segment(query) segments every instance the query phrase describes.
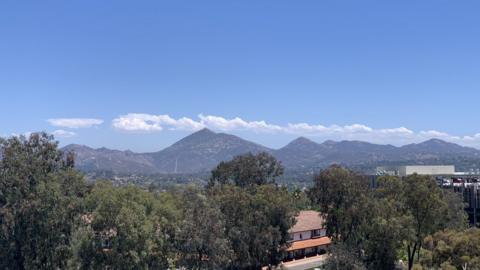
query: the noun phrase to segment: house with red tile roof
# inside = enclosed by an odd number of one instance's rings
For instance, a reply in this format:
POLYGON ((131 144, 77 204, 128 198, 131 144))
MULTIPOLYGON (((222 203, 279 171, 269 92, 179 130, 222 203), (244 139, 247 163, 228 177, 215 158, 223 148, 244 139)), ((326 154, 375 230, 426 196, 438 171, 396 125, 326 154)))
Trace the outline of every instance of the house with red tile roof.
POLYGON ((301 211, 296 218, 296 223, 290 230, 290 244, 285 259, 286 261, 304 258, 326 253, 327 248, 331 243, 331 239, 326 236, 326 230, 324 226, 324 220, 319 212, 310 210, 305 211, 301 211))

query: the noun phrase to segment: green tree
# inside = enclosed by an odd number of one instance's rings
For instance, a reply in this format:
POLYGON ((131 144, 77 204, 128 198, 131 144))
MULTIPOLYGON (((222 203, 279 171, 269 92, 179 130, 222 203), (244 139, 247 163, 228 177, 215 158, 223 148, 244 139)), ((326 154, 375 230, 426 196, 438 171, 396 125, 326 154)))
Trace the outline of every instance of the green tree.
POLYGON ((314 179, 314 185, 308 192, 314 204, 318 206, 326 221, 327 234, 333 238, 334 242, 339 248, 332 249, 331 267, 341 269, 341 261, 355 256, 355 261, 361 261, 362 265, 371 269, 383 269, 388 270, 394 268, 397 256, 397 251, 402 240, 400 226, 398 221, 399 215, 395 208, 398 202, 394 198, 379 196, 385 193, 381 180, 378 188, 375 193, 370 189, 368 181, 363 177, 348 170, 335 165, 319 173, 314 179), (346 258, 343 253, 347 252, 351 254, 346 258))
POLYGON ((363 241, 363 231, 359 228, 371 219, 370 210, 369 185, 365 178, 339 166, 334 165, 320 172, 314 179, 314 184, 308 193, 314 205, 318 206, 324 218, 328 236, 332 237, 336 241, 341 241, 352 245, 357 246, 363 241))
POLYGON ((404 241, 407 249, 408 263, 408 268, 412 269, 416 253, 418 260, 418 255, 421 248, 423 239, 428 235, 442 229, 442 220, 445 218, 444 211, 448 207, 442 197, 442 193, 434 180, 429 176, 422 176, 414 174, 403 179, 403 194, 405 206, 405 217, 404 227, 409 230, 404 241))
POLYGON ((402 245, 406 232, 403 227, 404 221, 404 213, 403 194, 398 191, 402 189, 402 184, 400 178, 387 176, 377 179, 378 186, 373 192, 373 203, 371 204, 372 214, 370 221, 363 228, 366 232, 366 240, 364 245, 365 253, 365 263, 369 269, 394 269, 399 253, 398 251, 403 247, 402 245))
POLYGON ((217 183, 222 184, 228 184, 226 183, 234 184, 241 187, 250 187, 250 186, 266 184, 275 182, 275 178, 283 174, 284 169, 280 162, 275 159, 272 155, 263 152, 255 155, 251 153, 234 157, 231 161, 226 162, 222 162, 212 171, 209 185, 211 186, 217 183))
POLYGON ((161 198, 157 198, 155 194, 147 192, 133 186, 116 188, 107 182, 98 182, 86 200, 86 211, 83 217, 83 224, 77 228, 74 244, 74 256, 70 263, 70 267, 82 269, 144 269, 155 268, 166 269, 169 265, 169 259, 174 258, 173 241, 176 217, 175 206, 165 206, 161 198))
POLYGON ((405 248, 409 270, 413 267, 415 259, 419 258, 423 240, 427 235, 446 228, 465 229, 466 219, 461 199, 455 193, 441 190, 430 176, 411 175, 403 179, 396 177, 383 177, 378 180, 378 187, 374 190, 370 189, 368 183, 365 179, 350 171, 337 166, 332 166, 315 177, 313 187, 309 190, 309 194, 314 204, 318 206, 326 221, 327 234, 333 237, 335 243, 345 245, 352 252, 356 253, 357 258, 362 260, 369 269, 392 269, 395 265, 401 249, 405 248))
POLYGON ((72 169, 72 161, 70 157, 67 162, 52 136, 43 133, 35 133, 27 137, 14 137, 4 140, 0 140, 0 201, 0 269, 64 269, 71 254, 70 242, 75 223, 82 210, 82 197, 87 193, 88 189, 82 176, 72 169))
POLYGON ((287 190, 276 187, 272 185, 264 185, 256 187, 252 189, 245 189, 231 185, 219 185, 209 189, 209 196, 211 196, 215 204, 219 206, 221 211, 225 217, 225 232, 232 246, 235 256, 231 263, 228 265, 228 269, 259 269, 264 266, 273 266, 278 264, 281 260, 285 251, 288 246, 289 235, 288 230, 294 223, 295 210, 292 204, 291 197, 287 190))
POLYGON ((177 248, 180 254, 178 265, 190 269, 220 269, 229 264, 233 258, 233 251, 229 240, 226 236, 225 231, 224 217, 218 206, 213 203, 199 188, 193 186, 189 186, 178 195, 182 203, 182 220, 178 228, 179 231, 176 236, 177 248))
POLYGON ((320 269, 327 270, 365 270, 367 269, 361 260, 356 256, 356 252, 352 252, 350 248, 344 244, 340 243, 333 245, 330 249, 331 256, 328 257, 325 262, 320 269))
POLYGON ((437 232, 434 234, 425 238, 424 243, 424 250, 422 251, 421 264, 425 269, 447 269, 449 266, 451 269, 480 270, 480 229, 472 228, 464 231, 445 230, 437 232))
POLYGON ((464 209, 465 209, 465 204, 461 193, 456 193, 451 190, 447 189, 442 189, 442 198, 445 203, 446 208, 443 212, 443 218, 441 221, 441 227, 446 229, 463 230, 468 227, 468 216, 464 209))
POLYGON ((398 238, 401 244, 405 247, 408 263, 408 270, 413 268, 416 256, 418 262, 422 247, 423 239, 434 232, 448 228, 457 229, 463 229, 466 225, 466 216, 463 210, 463 203, 459 197, 451 192, 441 190, 430 176, 422 176, 414 174, 402 179, 395 177, 387 177, 379 180, 379 186, 375 193, 376 200, 383 206, 389 206, 390 211, 383 210, 381 215, 376 217, 389 216, 390 222, 386 223, 389 233, 398 238))
POLYGON ((310 199, 308 196, 307 192, 298 188, 297 188, 290 192, 295 207, 298 211, 305 210, 310 210, 314 208, 310 199))

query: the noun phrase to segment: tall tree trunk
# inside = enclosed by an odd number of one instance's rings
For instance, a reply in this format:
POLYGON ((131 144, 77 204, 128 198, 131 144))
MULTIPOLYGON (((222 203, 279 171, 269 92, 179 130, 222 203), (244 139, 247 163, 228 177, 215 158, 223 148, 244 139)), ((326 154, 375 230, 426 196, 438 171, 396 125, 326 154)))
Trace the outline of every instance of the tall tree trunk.
POLYGON ((411 249, 410 245, 407 245, 408 263, 408 270, 411 270, 413 268, 413 264, 417 248, 417 243, 415 243, 413 247, 413 249, 411 249))

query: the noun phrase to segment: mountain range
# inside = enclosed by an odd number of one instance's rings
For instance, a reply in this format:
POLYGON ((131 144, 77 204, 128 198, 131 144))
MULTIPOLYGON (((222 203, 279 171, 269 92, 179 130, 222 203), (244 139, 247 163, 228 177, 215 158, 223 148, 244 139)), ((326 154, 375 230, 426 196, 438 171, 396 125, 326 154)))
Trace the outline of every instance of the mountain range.
POLYGON ((317 143, 304 137, 298 138, 279 149, 272 149, 243 139, 233 135, 222 133, 217 133, 207 129, 202 129, 182 139, 161 151, 149 153, 138 153, 102 148, 94 149, 87 146, 74 144, 65 146, 62 150, 75 152, 77 168, 84 171, 111 171, 117 173, 146 174, 163 173, 200 173, 209 171, 222 161, 231 160, 234 156, 250 152, 254 153, 267 152, 275 156, 289 170, 308 170, 322 168, 334 163, 353 167, 368 168, 388 164, 422 164, 463 163, 454 165, 462 167, 467 160, 470 165, 477 165, 480 160, 480 151, 474 148, 466 147, 436 139, 432 139, 418 144, 410 144, 399 147, 391 145, 382 145, 359 141, 326 141, 322 143, 317 143))

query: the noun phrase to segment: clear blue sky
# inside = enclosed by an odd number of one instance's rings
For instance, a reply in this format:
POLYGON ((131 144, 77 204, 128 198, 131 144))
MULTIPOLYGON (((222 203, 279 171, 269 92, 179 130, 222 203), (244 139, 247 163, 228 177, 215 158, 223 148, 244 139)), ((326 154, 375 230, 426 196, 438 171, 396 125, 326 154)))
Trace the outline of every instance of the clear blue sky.
POLYGON ((203 126, 241 136, 272 147, 279 147, 302 134, 317 141, 328 139, 359 139, 382 143, 402 144, 436 137, 480 148, 479 104, 480 100, 480 1, 227 1, 96 1, 0 1, 0 135, 6 136, 41 130, 57 133, 62 144, 75 143, 141 151, 152 151, 160 149, 203 126), (77 125, 60 121, 52 124, 56 118, 90 118, 101 120, 103 124, 77 125), (158 115, 169 115, 174 122, 158 120, 158 115), (182 125, 181 117, 192 119, 193 124, 182 125), (266 127, 260 127, 251 121, 265 121, 266 127), (231 120, 236 117, 243 119, 242 124, 231 120), (217 116, 212 120, 201 120, 208 116, 217 116), (302 127, 292 128, 299 123, 307 123, 302 127), (409 130, 392 130, 401 127, 409 130))

